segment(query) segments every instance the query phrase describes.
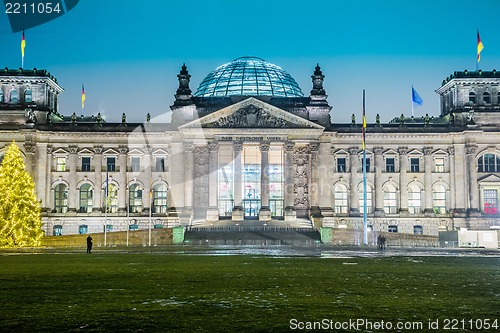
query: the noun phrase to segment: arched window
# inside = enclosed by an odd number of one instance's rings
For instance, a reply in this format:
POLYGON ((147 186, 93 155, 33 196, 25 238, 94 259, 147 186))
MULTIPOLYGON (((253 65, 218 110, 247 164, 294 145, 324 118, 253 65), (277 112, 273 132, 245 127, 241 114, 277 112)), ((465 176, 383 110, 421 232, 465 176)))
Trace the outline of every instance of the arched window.
POLYGON ((56 213, 66 213, 68 208, 68 189, 66 185, 61 183, 56 186, 55 191, 54 209, 56 213))
POLYGON ((469 95, 469 103, 475 104, 476 102, 476 94, 474 92, 470 92, 469 95))
POLYGON ((478 162, 478 172, 500 172, 500 158, 494 154, 489 154, 489 153, 483 155, 479 157, 478 162))
POLYGON ((0 103, 3 103, 4 101, 4 94, 3 89, 0 88, 0 103))
MULTIPOLYGON (((372 213, 373 211, 372 195, 372 191, 371 187, 367 183, 366 194, 366 201, 367 213, 372 213)), ((361 213, 364 213, 364 191, 363 186, 360 186, 359 193, 359 208, 361 213)))
POLYGON ((484 92, 483 95, 483 102, 487 104, 490 104, 491 102, 491 97, 489 92, 484 92))
POLYGON ((93 190, 91 185, 89 184, 83 184, 80 188, 80 197, 79 212, 82 213, 87 213, 92 212, 93 198, 93 190))
POLYGON ((418 185, 415 184, 411 184, 408 188, 408 203, 409 213, 412 214, 420 214, 422 209, 421 208, 421 191, 418 185))
POLYGON ((107 199, 106 201, 106 188, 103 189, 103 208, 107 209, 108 214, 109 213, 114 213, 118 211, 118 189, 116 185, 112 184, 108 184, 107 199))
POLYGON ((348 192, 346 186, 342 185, 343 184, 339 184, 335 186, 334 191, 334 209, 335 213, 343 214, 347 214, 348 212, 348 192))
POLYGON ((10 102, 13 103, 18 103, 19 101, 19 94, 17 90, 16 89, 12 89, 10 92, 10 102))
POLYGON ((142 195, 143 191, 140 185, 138 184, 134 184, 130 186, 129 193, 129 212, 132 213, 141 213, 142 211, 142 195))
POLYGON ((32 90, 30 89, 26 89, 24 93, 24 101, 27 103, 31 103, 32 101, 32 90))
POLYGON ((153 207, 152 213, 160 214, 164 214, 167 213, 167 194, 168 190, 167 185, 163 184, 158 184, 154 187, 153 192, 153 207))
POLYGON ((436 184, 433 188, 433 209, 436 214, 445 214, 446 212, 446 189, 443 185, 439 184, 436 184))
POLYGON ((393 214, 397 213, 397 201, 396 199, 397 195, 396 188, 395 186, 391 184, 387 184, 384 189, 384 210, 386 214, 393 214))

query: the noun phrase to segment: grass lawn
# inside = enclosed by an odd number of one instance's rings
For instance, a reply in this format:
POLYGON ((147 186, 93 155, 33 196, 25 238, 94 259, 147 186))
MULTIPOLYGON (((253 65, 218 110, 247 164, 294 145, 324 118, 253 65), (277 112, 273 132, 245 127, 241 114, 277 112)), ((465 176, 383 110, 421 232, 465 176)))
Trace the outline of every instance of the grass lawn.
MULTIPOLYGON (((97 250, 89 256, 83 253, 0 254, 0 332, 286 332, 290 331, 290 320, 297 319, 297 329, 300 322, 328 320, 341 321, 361 319, 394 323, 404 321, 423 322, 423 330, 406 330, 406 332, 444 332, 445 319, 487 319, 500 321, 500 258, 492 257, 411 257, 337 258, 302 257, 278 258, 246 255, 224 256, 175 254, 168 251, 161 253, 102 251, 97 250), (440 320, 438 330, 427 329, 429 320, 440 320)), ((389 331, 362 328, 361 331, 389 331)), ((500 322, 497 329, 490 328, 489 332, 500 331, 500 322)))

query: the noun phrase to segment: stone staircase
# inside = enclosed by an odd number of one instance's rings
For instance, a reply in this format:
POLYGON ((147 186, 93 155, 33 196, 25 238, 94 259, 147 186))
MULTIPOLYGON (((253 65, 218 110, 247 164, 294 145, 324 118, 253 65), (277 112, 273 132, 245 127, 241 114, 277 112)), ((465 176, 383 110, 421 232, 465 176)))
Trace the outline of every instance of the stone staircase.
POLYGON ((209 223, 205 221, 197 221, 190 226, 185 233, 184 239, 185 243, 193 245, 254 245, 258 246, 279 245, 308 246, 317 246, 320 242, 320 235, 318 231, 314 229, 312 223, 307 220, 300 220, 291 222, 279 221, 270 221, 265 223, 258 221, 240 221, 222 220, 214 223, 209 223))

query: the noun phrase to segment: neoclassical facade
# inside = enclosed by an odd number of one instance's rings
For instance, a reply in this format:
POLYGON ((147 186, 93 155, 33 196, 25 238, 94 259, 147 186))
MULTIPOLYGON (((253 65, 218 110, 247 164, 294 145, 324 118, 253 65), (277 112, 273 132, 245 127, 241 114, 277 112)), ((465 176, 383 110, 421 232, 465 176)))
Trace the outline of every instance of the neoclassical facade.
MULTIPOLYGON (((347 124, 331 122, 331 110, 323 84, 324 76, 318 64, 312 75, 312 89, 307 97, 293 78, 279 67, 256 57, 243 57, 220 66, 206 76, 195 93, 190 90, 190 75, 184 65, 178 75, 179 87, 175 95, 171 122, 166 123, 144 114, 145 123, 128 123, 124 114, 120 123, 104 122, 100 116, 82 117, 58 109, 58 95, 64 91, 51 74, 42 70, 3 70, 0 74, 0 157, 13 139, 22 148, 28 170, 35 180, 37 193, 43 208, 44 229, 47 235, 143 229, 177 226, 233 224, 243 225, 249 221, 290 225, 359 229, 363 227, 364 206, 360 117, 347 124)), ((402 233, 437 235, 438 230, 452 230, 457 228, 484 229, 500 226, 498 203, 500 188, 500 75, 497 71, 454 72, 436 91, 441 97, 441 110, 434 115, 415 119, 402 116, 389 122, 377 121, 366 126, 367 189, 366 202, 369 229, 402 233)))

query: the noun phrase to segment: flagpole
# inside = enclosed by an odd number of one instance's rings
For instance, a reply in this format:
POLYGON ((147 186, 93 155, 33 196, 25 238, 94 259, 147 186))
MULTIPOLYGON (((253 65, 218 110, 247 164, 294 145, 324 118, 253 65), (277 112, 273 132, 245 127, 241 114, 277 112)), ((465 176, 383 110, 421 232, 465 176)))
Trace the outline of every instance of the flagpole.
POLYGON ((413 119, 414 115, 414 108, 413 93, 413 85, 410 87, 412 87, 411 94, 412 94, 411 99, 411 116, 413 119))
POLYGON ((108 199, 108 174, 109 176, 108 170, 108 166, 106 162, 106 179, 105 198, 105 212, 104 217, 105 215, 104 232, 104 246, 106 246, 107 242, 107 217, 108 199))
POLYGON ((365 90, 363 90, 363 128, 362 132, 363 138, 362 136, 363 144, 363 197, 364 211, 363 216, 364 238, 364 245, 368 245, 367 224, 367 191, 366 168, 366 146, 365 137, 366 127, 365 104, 365 90))

